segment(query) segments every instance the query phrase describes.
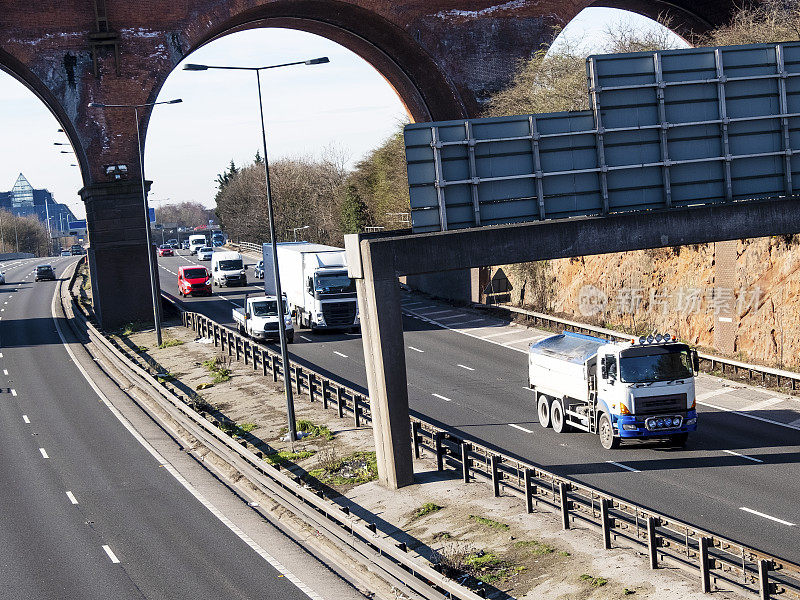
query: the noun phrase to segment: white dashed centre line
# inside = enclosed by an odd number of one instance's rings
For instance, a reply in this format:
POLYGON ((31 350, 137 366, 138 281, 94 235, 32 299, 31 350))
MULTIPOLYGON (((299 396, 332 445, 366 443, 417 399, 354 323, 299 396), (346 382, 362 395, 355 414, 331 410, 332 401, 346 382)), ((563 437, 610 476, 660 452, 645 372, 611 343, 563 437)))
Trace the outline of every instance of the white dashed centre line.
POLYGON ((527 433, 533 433, 533 431, 516 424, 509 424, 509 426, 520 430, 527 433))
POLYGON ((415 351, 419 353, 424 353, 424 350, 422 350, 412 346, 408 346, 409 349, 415 351))
POLYGON ((3 372, 3 374, 7 376, 8 374, 8 370, 4 369, 3 372))
POLYGON ((472 371, 476 370, 475 369, 468 366, 462 364, 458 364, 457 366, 466 370, 472 371))
POLYGON ((112 563, 117 563, 121 562, 119 560, 111 549, 108 545, 103 545, 102 547, 110 559, 112 563))
POLYGON ((763 463, 763 460, 762 460, 742 454, 729 450, 723 450, 723 452, 758 463, 763 463))
POLYGON ((17 395, 17 393, 15 389, 11 389, 11 392, 12 396, 16 397, 17 395))
POLYGON ((43 448, 39 448, 40 452, 43 458, 48 459, 49 457, 45 449, 43 448))
POLYGON ((433 396, 448 402, 451 402, 452 400, 444 396, 434 393, 431 395, 433 396))
POLYGON ((787 526, 795 526, 795 524, 766 514, 746 507, 740 507, 740 510, 774 521, 787 526))
POLYGON ((22 416, 24 423, 29 424, 30 424, 30 420, 28 416, 23 414, 22 416))
POLYGON ((77 499, 75 497, 71 491, 66 491, 66 494, 68 498, 73 505, 77 505, 78 503, 77 499))
POLYGON ((617 462, 611 461, 605 461, 608 463, 616 466, 625 470, 627 470, 633 472, 640 472, 640 471, 634 468, 617 462))
POLYGON ((348 358, 348 356, 340 352, 336 351, 333 352, 333 353, 339 356, 344 358, 348 358))
POLYGON ((299 337, 304 340, 309 341, 309 342, 313 340, 312 339, 302 335, 299 336, 299 337))

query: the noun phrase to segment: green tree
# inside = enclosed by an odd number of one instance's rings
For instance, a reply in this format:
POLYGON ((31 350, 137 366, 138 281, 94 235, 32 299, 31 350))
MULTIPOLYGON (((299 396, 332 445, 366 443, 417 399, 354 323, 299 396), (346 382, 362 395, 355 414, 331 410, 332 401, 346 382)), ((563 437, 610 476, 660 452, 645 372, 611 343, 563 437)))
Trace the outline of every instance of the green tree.
POLYGON ((361 197, 355 185, 350 184, 346 186, 344 197, 342 204, 342 221, 341 228, 343 234, 349 234, 362 232, 366 226, 368 221, 368 207, 361 197))

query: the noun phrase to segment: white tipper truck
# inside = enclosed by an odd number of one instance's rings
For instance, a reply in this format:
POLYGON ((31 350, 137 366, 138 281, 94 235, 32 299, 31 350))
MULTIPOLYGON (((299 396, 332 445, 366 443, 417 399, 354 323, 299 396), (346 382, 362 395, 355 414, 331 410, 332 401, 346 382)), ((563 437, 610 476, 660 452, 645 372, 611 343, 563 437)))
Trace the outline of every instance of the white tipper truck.
POLYGON ((696 351, 666 335, 652 335, 627 342, 613 342, 593 336, 564 332, 531 344, 529 350, 529 385, 533 390, 540 424, 559 433, 572 429, 598 434, 604 449, 618 448, 622 440, 656 438, 666 439, 670 444, 685 445, 690 432, 696 431, 695 373, 699 370, 699 359, 696 351))
MULTIPOLYGON (((279 319, 276 300, 276 296, 266 296, 245 297, 245 307, 235 307, 231 313, 240 333, 244 333, 250 337, 258 340, 279 339, 279 319)), ((287 343, 293 343, 294 329, 290 311, 284 298, 284 318, 287 343)))
MULTIPOLYGON (((339 329, 356 330, 359 326, 359 318, 355 283, 348 275, 344 249, 305 242, 288 242, 276 244, 281 286, 291 308, 301 326, 317 329, 339 329)), ((275 294, 272 253, 270 244, 263 244, 264 281, 266 294, 275 294)))

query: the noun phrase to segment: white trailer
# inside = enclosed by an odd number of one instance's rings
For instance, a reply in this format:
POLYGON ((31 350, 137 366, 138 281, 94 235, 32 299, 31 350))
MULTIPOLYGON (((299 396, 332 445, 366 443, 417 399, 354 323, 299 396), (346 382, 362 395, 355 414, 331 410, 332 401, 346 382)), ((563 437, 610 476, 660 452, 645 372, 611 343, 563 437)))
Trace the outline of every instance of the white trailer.
MULTIPOLYGON (((344 249, 305 242, 287 242, 277 244, 278 263, 282 290, 300 325, 314 329, 343 329, 354 330, 359 327, 359 319, 355 283, 348 275, 344 249)), ((263 244, 263 260, 265 293, 275 295, 274 275, 271 244, 263 244)))
POLYGON ((689 433, 697 429, 694 377, 699 367, 697 353, 685 344, 675 341, 668 335, 646 336, 627 342, 612 342, 591 336, 566 332, 543 339, 529 347, 529 385, 533 390, 540 424, 559 433, 572 429, 598 434, 603 447, 607 449, 617 448, 623 439, 665 438, 678 445, 686 444, 689 433))

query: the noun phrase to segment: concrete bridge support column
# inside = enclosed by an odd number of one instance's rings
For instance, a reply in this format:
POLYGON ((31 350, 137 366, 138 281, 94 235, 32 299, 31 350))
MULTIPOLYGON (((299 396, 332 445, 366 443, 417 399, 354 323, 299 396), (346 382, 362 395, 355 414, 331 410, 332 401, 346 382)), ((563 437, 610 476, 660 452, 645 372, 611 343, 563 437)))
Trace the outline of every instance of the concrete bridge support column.
POLYGON ((392 490, 412 484, 414 480, 411 444, 405 356, 399 282, 391 259, 373 251, 366 242, 360 243, 357 235, 347 235, 346 245, 351 276, 356 277, 364 354, 366 358, 369 393, 379 479, 381 483, 392 490))
POLYGON ((94 309, 102 329, 112 330, 131 322, 152 322, 153 316, 146 242, 145 221, 141 184, 133 181, 124 180, 112 182, 87 185, 79 192, 85 204, 90 247, 88 252, 94 309))

